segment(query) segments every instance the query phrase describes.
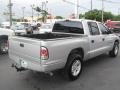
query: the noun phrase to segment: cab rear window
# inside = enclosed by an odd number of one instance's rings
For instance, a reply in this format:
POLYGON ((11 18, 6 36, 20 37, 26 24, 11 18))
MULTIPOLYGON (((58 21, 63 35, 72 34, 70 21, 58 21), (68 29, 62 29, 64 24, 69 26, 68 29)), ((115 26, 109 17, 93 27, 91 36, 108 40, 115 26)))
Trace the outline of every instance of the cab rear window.
POLYGON ((74 21, 60 21, 55 23, 52 31, 54 32, 58 32, 71 33, 84 34, 84 32, 82 22, 74 21))

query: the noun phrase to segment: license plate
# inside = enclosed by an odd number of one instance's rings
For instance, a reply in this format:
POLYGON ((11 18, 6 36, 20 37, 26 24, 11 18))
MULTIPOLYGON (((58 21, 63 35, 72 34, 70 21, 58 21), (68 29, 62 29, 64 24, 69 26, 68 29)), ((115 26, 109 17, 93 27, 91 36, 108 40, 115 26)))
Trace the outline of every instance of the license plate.
POLYGON ((21 66, 25 68, 29 67, 28 66, 28 63, 26 61, 22 60, 21 61, 21 66))

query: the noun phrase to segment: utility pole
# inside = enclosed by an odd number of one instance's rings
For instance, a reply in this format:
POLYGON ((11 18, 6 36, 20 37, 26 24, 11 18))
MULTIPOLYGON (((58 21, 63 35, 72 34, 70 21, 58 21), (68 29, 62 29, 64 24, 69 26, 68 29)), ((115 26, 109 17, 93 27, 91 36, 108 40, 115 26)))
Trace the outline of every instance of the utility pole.
POLYGON ((118 15, 120 15, 120 8, 118 8, 118 15))
POLYGON ((91 12, 93 8, 93 1, 91 0, 91 12))
POLYGON ((44 24, 44 18, 43 14, 44 6, 44 2, 42 2, 41 10, 42 12, 42 21, 44 24))
POLYGON ((32 23, 33 21, 33 17, 34 11, 33 13, 34 5, 35 4, 31 5, 32 13, 32 23))
POLYGON ((48 1, 45 1, 45 24, 47 20, 47 5, 48 1))
POLYGON ((24 21, 24 13, 25 7, 22 7, 23 19, 22 21, 24 21))
POLYGON ((46 12, 47 14, 47 5, 48 1, 44 1, 43 3, 42 1, 42 8, 41 6, 42 13, 45 13, 42 15, 43 21, 44 22, 46 22, 47 16, 46 12))
POLYGON ((101 21, 103 24, 104 20, 104 0, 102 0, 102 21, 101 21))
POLYGON ((61 0, 64 2, 71 4, 75 6, 75 12, 74 12, 76 20, 77 19, 79 19, 78 10, 79 6, 80 8, 79 4, 79 0, 75 0, 75 3, 73 3, 67 0, 61 0))
POLYGON ((78 19, 79 19, 78 10, 78 0, 75 0, 75 18, 78 19))
POLYGON ((8 3, 9 11, 9 16, 10 28, 12 25, 12 9, 13 3, 12 5, 11 0, 9 0, 9 5, 8 3))
POLYGON ((42 10, 43 10, 44 2, 42 2, 41 9, 42 10))
POLYGON ((45 11, 47 11, 47 5, 48 1, 46 1, 45 4, 45 11))

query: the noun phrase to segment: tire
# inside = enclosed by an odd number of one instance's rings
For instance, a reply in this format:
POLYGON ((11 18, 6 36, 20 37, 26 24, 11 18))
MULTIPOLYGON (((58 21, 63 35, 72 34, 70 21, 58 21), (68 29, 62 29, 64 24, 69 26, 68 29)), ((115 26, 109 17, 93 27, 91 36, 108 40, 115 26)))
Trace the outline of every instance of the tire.
POLYGON ((113 48, 109 53, 109 56, 112 57, 116 57, 118 55, 119 51, 119 43, 117 42, 115 42, 113 48))
POLYGON ((8 40, 6 39, 2 39, 4 40, 0 40, 0 54, 7 54, 8 52, 8 40))
POLYGON ((82 60, 81 55, 75 53, 71 54, 68 58, 68 61, 65 67, 64 72, 66 78, 72 81, 76 80, 80 75, 82 70, 82 60))

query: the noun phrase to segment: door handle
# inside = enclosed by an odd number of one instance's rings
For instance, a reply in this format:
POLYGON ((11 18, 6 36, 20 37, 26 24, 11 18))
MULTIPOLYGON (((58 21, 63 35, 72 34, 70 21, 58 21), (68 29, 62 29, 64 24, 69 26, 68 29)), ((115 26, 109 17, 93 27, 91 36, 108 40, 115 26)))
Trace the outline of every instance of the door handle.
POLYGON ((24 47, 24 44, 20 43, 20 47, 24 47))
POLYGON ((105 38, 103 38, 102 41, 105 41, 105 38))
POLYGON ((91 39, 91 43, 94 43, 96 41, 92 40, 91 39))

